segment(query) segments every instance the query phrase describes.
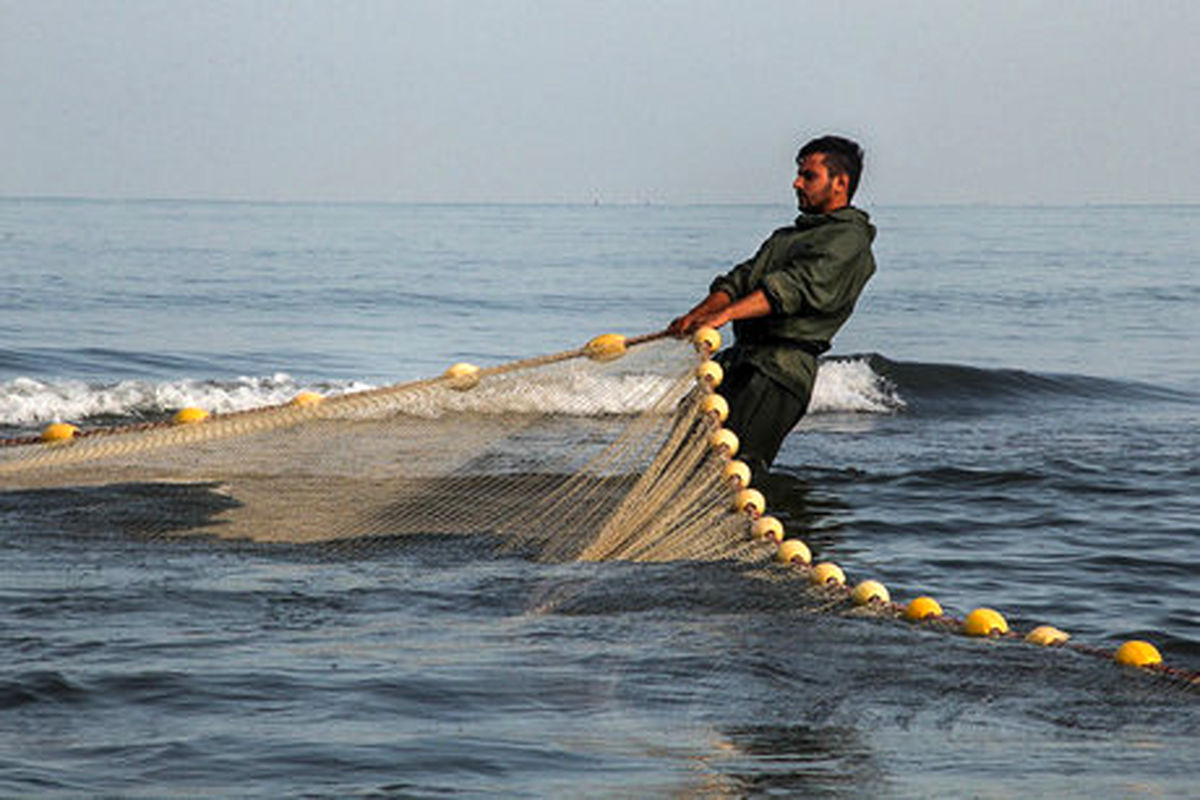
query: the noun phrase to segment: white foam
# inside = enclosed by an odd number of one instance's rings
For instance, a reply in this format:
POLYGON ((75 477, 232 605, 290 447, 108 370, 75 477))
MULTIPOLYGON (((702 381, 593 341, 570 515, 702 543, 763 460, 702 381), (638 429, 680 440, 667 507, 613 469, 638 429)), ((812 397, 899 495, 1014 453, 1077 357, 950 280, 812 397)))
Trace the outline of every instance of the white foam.
MULTIPOLYGON (((420 398, 405 408, 406 412, 424 416, 434 416, 453 411, 467 411, 479 413, 540 413, 576 415, 639 413, 648 409, 649 398, 660 397, 670 382, 670 378, 651 374, 599 375, 584 365, 577 369, 540 377, 538 381, 492 386, 483 385, 469 392, 420 398)), ((905 408, 906 404, 889 381, 874 371, 867 358, 822 362, 809 408, 810 414, 831 413, 890 414, 905 408)))
POLYGON ((901 410, 907 406, 891 383, 872 369, 868 360, 864 358, 849 360, 834 360, 821 362, 809 407, 809 413, 864 413, 885 414, 901 410))
MULTIPOLYGON (((57 421, 79 421, 101 416, 128 417, 154 417, 193 405, 219 414, 284 403, 302 391, 315 391, 328 395, 370 389, 371 385, 354 382, 302 384, 284 372, 269 376, 243 377, 227 381, 178 380, 165 382, 123 381, 113 384, 93 384, 72 380, 46 382, 22 377, 0 383, 0 425, 29 427, 57 421)), ((644 410, 648 398, 660 395, 667 377, 646 374, 598 375, 582 369, 551 376, 532 384, 444 395, 427 405, 432 398, 417 402, 408 412, 435 417, 449 411, 472 411, 488 413, 557 413, 575 415, 636 413, 644 410)), ((904 401, 886 379, 874 372, 866 359, 828 361, 821 364, 808 413, 891 413, 905 407, 904 401)))
POLYGON ((159 415, 184 407, 193 406, 220 413, 224 413, 286 402, 301 391, 311 390, 329 394, 371 388, 364 384, 324 384, 317 386, 303 386, 285 372, 266 377, 242 377, 228 381, 204 381, 187 379, 167 382, 125 381, 114 384, 93 384, 72 380, 45 382, 27 378, 17 378, 0 384, 0 425, 28 426, 57 421, 77 421, 97 416, 144 417, 159 415))

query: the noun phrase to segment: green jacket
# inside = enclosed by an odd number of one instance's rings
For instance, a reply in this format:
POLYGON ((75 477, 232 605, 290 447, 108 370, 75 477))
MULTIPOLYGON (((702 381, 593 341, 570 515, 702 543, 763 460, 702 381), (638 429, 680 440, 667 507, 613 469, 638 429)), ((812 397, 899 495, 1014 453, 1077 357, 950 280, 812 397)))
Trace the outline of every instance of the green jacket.
POLYGON ((735 301, 761 288, 772 307, 771 315, 734 322, 735 344, 723 359, 728 366, 746 360, 807 402, 816 376, 816 357, 830 348, 833 336, 848 319, 863 288, 876 269, 870 247, 877 231, 864 211, 848 206, 827 214, 798 216, 794 225, 776 230, 764 243, 754 257, 714 280, 709 289, 726 293, 735 301))

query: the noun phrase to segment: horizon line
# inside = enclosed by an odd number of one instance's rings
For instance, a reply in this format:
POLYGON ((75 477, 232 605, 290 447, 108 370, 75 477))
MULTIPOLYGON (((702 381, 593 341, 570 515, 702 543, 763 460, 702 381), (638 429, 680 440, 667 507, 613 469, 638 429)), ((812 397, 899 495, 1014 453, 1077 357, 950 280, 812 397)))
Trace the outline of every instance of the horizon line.
MULTIPOLYGON (((123 203, 185 203, 225 205, 426 206, 461 207, 611 207, 622 208, 755 207, 764 208, 790 204, 759 201, 688 201, 684 202, 578 200, 499 200, 495 201, 427 200, 272 199, 152 196, 121 196, 38 194, 20 195, 0 194, 0 201, 123 203)), ((1030 202, 942 201, 886 203, 872 203, 856 206, 860 208, 1020 208, 1187 207, 1200 206, 1200 201, 1135 201, 1030 202)))

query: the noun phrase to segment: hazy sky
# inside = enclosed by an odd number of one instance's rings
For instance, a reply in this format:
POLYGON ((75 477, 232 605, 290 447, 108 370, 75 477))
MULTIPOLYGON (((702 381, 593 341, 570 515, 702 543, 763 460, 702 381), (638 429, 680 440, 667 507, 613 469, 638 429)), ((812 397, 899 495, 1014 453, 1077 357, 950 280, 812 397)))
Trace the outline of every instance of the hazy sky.
POLYGON ((1006 0, 700 1, 424 0, 196 0, 0 0, 0 195, 438 201, 789 202, 795 147, 811 135, 838 131, 859 138, 868 151, 868 172, 858 198, 861 205, 934 202, 1200 202, 1200 1, 1006 0))

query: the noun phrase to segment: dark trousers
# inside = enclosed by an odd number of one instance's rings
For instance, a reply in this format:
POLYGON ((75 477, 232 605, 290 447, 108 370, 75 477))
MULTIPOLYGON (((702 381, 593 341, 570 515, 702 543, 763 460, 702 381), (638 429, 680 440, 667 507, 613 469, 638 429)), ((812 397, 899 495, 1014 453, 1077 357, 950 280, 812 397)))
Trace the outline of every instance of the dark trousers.
POLYGON ((765 476, 776 456, 784 439, 803 416, 807 408, 809 397, 801 398, 761 372, 751 364, 743 362, 729 368, 718 391, 724 396, 730 406, 730 413, 725 425, 737 435, 739 440, 738 458, 746 462, 754 476, 765 476))

